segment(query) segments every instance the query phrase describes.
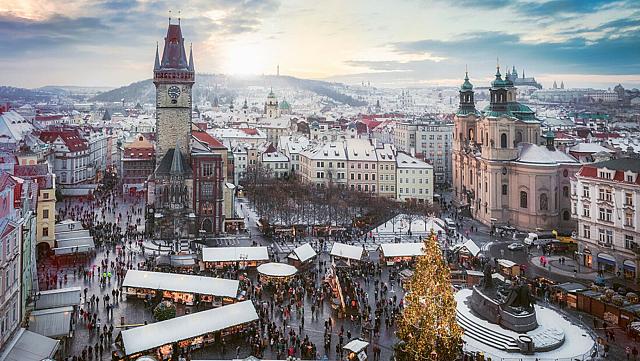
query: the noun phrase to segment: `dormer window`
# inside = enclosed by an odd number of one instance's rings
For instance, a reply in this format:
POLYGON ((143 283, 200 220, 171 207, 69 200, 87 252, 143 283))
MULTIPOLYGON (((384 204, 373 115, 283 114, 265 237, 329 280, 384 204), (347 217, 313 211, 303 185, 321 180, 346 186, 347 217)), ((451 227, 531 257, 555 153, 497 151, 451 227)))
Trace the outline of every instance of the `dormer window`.
POLYGON ((600 171, 599 173, 599 177, 605 179, 611 179, 611 173, 607 171, 600 171))
POLYGON ((633 174, 629 174, 631 175, 626 175, 626 181, 632 183, 634 182, 634 179, 633 174))

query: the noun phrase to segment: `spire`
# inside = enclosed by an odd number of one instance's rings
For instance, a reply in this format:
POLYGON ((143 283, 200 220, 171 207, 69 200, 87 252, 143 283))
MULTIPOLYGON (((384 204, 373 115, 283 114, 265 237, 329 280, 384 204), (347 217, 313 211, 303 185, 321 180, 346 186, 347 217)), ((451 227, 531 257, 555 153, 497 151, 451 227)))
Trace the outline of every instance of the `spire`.
POLYGON ((154 70, 159 70, 160 66, 159 53, 159 45, 157 41, 156 47, 155 62, 154 66, 154 70))
POLYGON ((190 45, 190 49, 189 60, 188 67, 190 71, 194 71, 193 55, 192 52, 192 42, 190 45))
POLYGON ((178 140, 175 147, 174 151, 170 170, 170 174, 173 175, 181 175, 184 171, 183 165, 182 162, 182 155, 180 151, 179 144, 179 140, 178 140))
POLYGON ((525 72, 523 68, 522 77, 523 78, 525 78, 525 72))
POLYGON ((496 65, 497 71, 495 77, 496 75, 496 79, 501 78, 500 70, 499 59, 497 56, 496 61, 496 65))

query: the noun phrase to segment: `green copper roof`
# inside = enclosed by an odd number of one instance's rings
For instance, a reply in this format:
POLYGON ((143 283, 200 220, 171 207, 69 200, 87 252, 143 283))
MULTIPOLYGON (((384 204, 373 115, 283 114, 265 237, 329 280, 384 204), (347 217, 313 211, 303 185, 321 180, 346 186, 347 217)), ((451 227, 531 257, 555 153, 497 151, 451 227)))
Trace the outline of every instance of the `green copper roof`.
POLYGON ((496 111, 491 109, 490 105, 487 105, 483 111, 484 116, 490 117, 509 116, 524 121, 538 121, 535 115, 535 112, 525 105, 521 103, 517 102, 508 102, 506 111, 496 111))
POLYGON ((479 117, 480 113, 474 108, 471 109, 467 108, 458 108, 457 112, 456 113, 457 116, 465 116, 473 114, 474 115, 478 115, 479 117))
POLYGON ((465 74, 464 82, 461 87, 461 91, 470 91, 473 89, 473 85, 469 82, 468 74, 466 71, 465 74))
POLYGON ((286 100, 282 100, 279 105, 280 109, 290 109, 290 105, 286 100))

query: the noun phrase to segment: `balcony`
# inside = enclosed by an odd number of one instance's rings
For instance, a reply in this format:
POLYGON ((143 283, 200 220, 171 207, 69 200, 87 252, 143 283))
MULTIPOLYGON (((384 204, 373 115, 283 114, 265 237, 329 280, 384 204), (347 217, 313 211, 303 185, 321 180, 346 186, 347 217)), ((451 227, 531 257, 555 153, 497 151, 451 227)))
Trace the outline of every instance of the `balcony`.
POLYGON ((598 241, 598 245, 602 247, 611 248, 613 248, 613 243, 609 243, 604 241, 598 241))

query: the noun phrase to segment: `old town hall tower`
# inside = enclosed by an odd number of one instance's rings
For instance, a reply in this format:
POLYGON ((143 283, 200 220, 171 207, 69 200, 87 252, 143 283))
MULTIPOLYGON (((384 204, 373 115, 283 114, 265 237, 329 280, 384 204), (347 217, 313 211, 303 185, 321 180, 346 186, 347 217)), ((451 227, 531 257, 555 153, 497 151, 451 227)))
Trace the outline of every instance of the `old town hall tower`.
POLYGON ((180 24, 170 24, 168 28, 161 60, 160 60, 157 47, 154 68, 154 82, 156 89, 156 156, 157 164, 170 149, 178 146, 182 155, 188 158, 191 134, 192 114, 192 87, 195 81, 195 73, 191 49, 188 60, 186 54, 180 24))

